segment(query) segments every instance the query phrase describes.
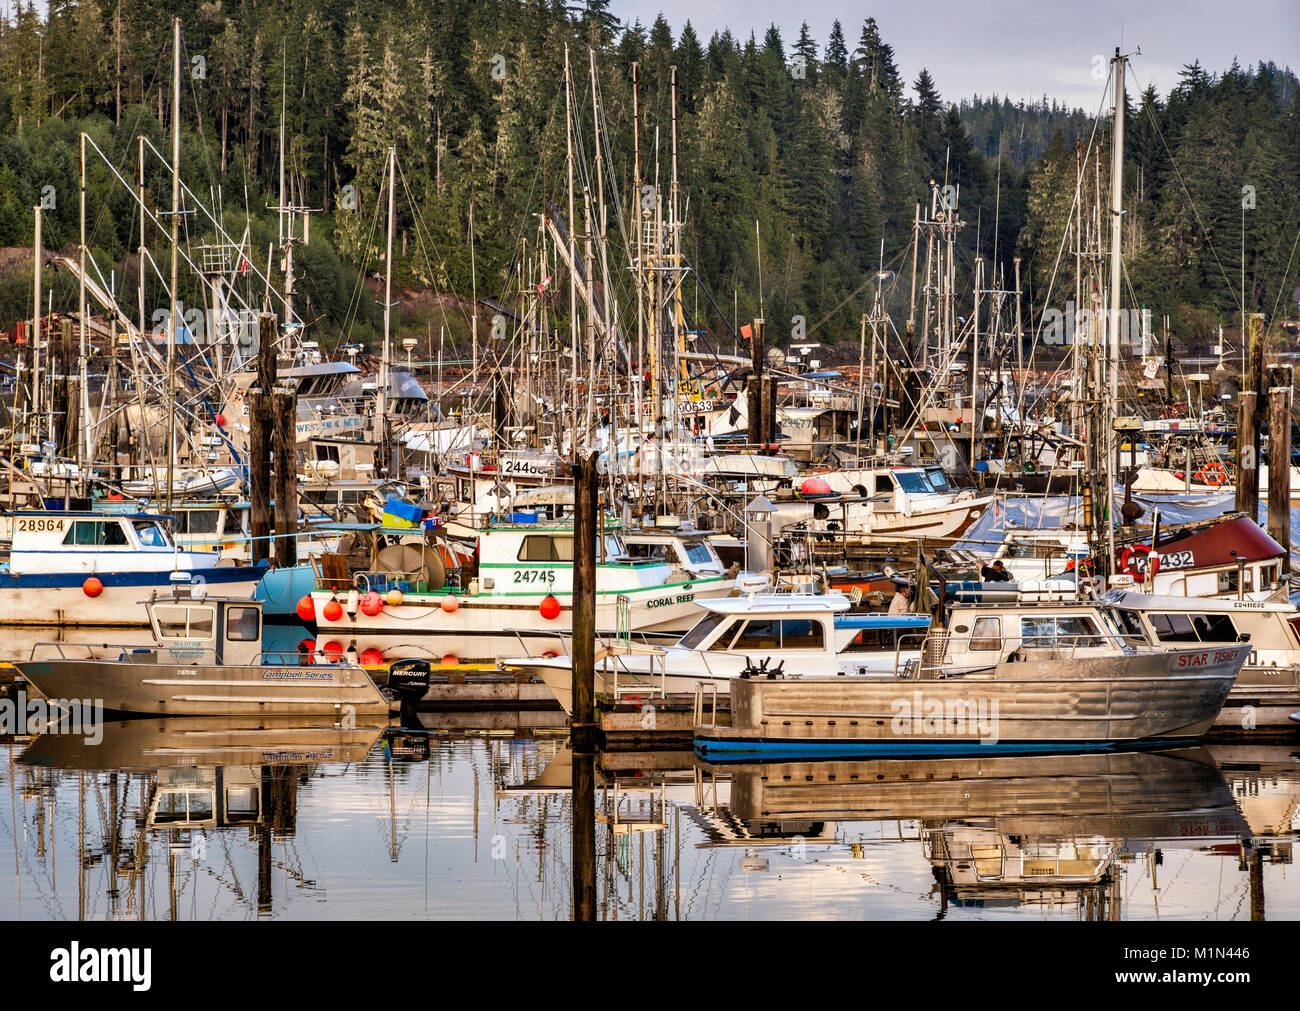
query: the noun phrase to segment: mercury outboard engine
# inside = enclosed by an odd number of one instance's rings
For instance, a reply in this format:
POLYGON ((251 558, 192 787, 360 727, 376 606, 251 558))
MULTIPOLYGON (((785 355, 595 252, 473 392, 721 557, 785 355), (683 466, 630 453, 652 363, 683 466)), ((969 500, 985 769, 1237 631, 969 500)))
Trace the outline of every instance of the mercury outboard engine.
POLYGON ((390 665, 385 694, 399 701, 402 725, 407 725, 418 721, 415 712, 417 704, 423 699, 429 688, 431 677, 431 669, 429 661, 422 659, 405 659, 395 661, 390 665))

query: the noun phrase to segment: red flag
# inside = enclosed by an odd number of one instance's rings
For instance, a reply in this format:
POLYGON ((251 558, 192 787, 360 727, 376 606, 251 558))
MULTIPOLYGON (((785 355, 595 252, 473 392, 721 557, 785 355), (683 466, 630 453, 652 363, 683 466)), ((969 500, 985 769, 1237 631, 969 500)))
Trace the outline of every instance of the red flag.
POLYGON ((740 331, 741 337, 747 340, 752 339, 752 326, 749 324, 745 324, 741 326, 740 331))

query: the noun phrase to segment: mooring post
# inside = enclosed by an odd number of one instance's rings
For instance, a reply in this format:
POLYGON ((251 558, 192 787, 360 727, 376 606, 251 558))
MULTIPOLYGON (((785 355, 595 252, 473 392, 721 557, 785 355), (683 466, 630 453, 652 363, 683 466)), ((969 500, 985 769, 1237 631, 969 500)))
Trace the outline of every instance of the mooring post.
POLYGON ((297 564, 296 545, 298 495, 297 497, 295 448, 296 442, 296 392, 277 388, 273 393, 274 435, 274 478, 275 482, 274 513, 276 540, 275 558, 279 567, 291 567, 297 564))
POLYGON ((594 453, 579 452, 575 455, 574 552, 572 607, 572 706, 571 719, 573 822, 572 834, 573 918, 578 921, 594 921, 596 917, 595 861, 595 792, 594 769, 595 737, 594 677, 595 649, 595 575, 598 499, 599 486, 594 453))
POLYGON ((1253 315, 1248 318, 1246 372, 1242 377, 1239 398, 1236 511, 1244 512, 1252 519, 1257 519, 1259 500, 1260 430, 1265 410, 1263 319, 1261 315, 1253 315))
POLYGON ((751 365, 752 371, 747 390, 747 402, 749 419, 748 434, 750 444, 756 446, 764 443, 764 423, 766 411, 765 400, 763 396, 764 342, 763 328, 760 320, 753 320, 750 342, 751 365))
POLYGON ((250 530, 252 538, 252 560, 254 564, 268 560, 270 556, 271 510, 271 485, 270 464, 272 429, 271 391, 276 378, 276 361, 275 342, 277 325, 275 315, 263 314, 259 316, 259 347, 256 385, 248 392, 249 420, 249 438, 250 530))
POLYGON ((1270 369, 1269 409, 1269 473, 1267 529, 1270 536, 1282 546, 1290 546, 1290 483, 1293 382, 1293 366, 1279 365, 1270 369))

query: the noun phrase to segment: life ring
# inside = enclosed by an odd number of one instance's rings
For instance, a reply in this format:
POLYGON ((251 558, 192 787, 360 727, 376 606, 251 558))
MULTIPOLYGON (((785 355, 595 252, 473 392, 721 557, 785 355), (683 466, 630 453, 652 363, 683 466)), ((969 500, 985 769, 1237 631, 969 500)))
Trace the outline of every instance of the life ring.
POLYGON ((1120 556, 1119 563, 1121 571, 1132 575, 1136 583, 1144 583, 1148 573, 1153 580, 1158 571, 1160 563, 1159 553, 1153 553, 1150 544, 1137 544, 1131 547, 1126 547, 1120 556), (1135 561, 1139 555, 1147 556, 1148 564, 1145 569, 1140 568, 1135 561))
POLYGON ((1222 463, 1216 461, 1205 465, 1195 475, 1201 482, 1211 487, 1220 487, 1229 480, 1226 469, 1222 463))

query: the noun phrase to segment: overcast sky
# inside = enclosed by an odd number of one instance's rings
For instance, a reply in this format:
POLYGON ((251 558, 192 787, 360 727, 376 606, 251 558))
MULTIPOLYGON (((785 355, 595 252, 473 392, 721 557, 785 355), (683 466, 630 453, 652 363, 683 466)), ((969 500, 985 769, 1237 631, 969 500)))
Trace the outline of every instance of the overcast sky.
POLYGON ((788 50, 806 20, 822 54, 833 22, 840 19, 850 53, 855 49, 864 19, 875 16, 884 41, 893 46, 899 68, 909 86, 923 66, 929 69, 944 100, 952 101, 973 95, 1008 95, 1014 100, 1047 96, 1095 111, 1105 82, 1092 77, 1094 55, 1110 56, 1118 44, 1132 56, 1129 95, 1151 82, 1166 97, 1182 66, 1197 59, 1212 73, 1222 73, 1235 57, 1244 65, 1270 60, 1300 70, 1300 0, 1095 0, 1086 4, 1080 0, 924 0, 920 3, 871 6, 852 0, 814 0, 800 4, 777 0, 615 0, 610 7, 626 22, 639 18, 647 28, 662 11, 677 36, 688 18, 705 45, 713 32, 727 28, 744 40, 752 30, 760 41, 769 23, 776 23, 788 50))

